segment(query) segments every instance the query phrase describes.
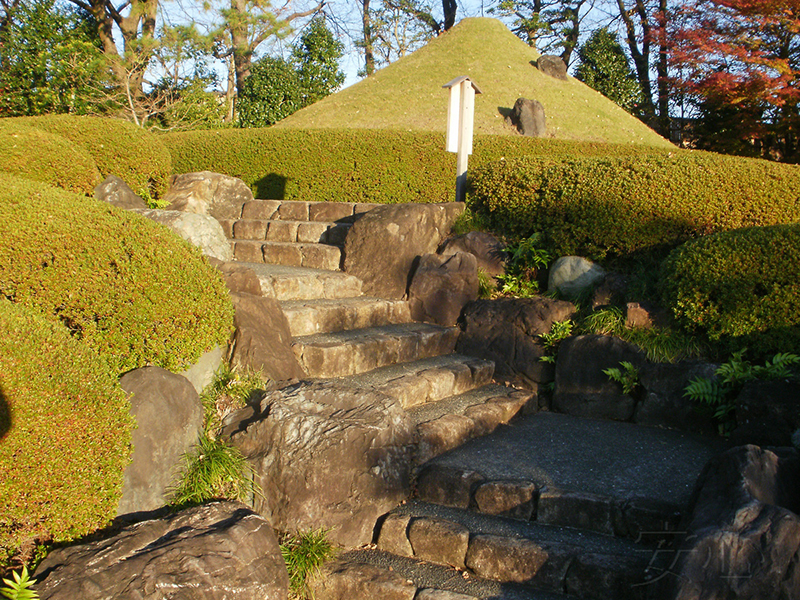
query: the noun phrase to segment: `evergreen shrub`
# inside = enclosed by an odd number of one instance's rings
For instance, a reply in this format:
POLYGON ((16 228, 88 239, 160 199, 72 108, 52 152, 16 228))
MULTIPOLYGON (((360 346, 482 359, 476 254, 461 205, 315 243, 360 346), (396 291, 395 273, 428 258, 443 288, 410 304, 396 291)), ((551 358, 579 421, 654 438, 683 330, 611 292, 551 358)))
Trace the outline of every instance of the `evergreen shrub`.
POLYGON ((719 340, 732 351, 748 346, 758 358, 777 352, 797 352, 800 343, 800 223, 763 227, 755 227, 719 233, 688 242, 672 251, 662 268, 664 303, 689 330, 704 333, 712 340, 719 340))
POLYGON ((546 232, 559 255, 577 254, 597 259, 610 255, 619 256, 673 246, 694 237, 727 230, 800 221, 800 167, 765 161, 695 152, 680 152, 660 155, 635 155, 627 158, 611 157, 557 159, 553 157, 504 160, 478 166, 471 174, 472 189, 471 208, 486 218, 495 230, 525 238, 535 232, 546 232))
POLYGON ((115 515, 121 493, 124 470, 130 458, 132 421, 126 396, 119 386, 116 375, 87 347, 71 336, 66 328, 45 318, 33 309, 0 299, 0 403, 0 570, 24 547, 34 542, 62 542, 83 536, 108 524, 115 515))
POLYGON ((140 216, 99 201, 12 176, 0 175, 0 267, 0 296, 34 308, 52 320, 62 323, 78 338, 97 351, 116 374, 149 364, 180 372, 195 362, 203 353, 227 342, 232 326, 233 309, 224 283, 219 273, 202 256, 200 252, 166 228, 140 216))

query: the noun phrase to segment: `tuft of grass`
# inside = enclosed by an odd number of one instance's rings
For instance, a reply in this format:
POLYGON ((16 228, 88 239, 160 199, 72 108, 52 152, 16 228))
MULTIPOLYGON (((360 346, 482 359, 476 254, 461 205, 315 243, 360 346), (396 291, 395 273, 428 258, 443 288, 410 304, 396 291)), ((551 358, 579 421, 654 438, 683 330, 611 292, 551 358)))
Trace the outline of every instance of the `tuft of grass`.
POLYGON ((214 431, 228 414, 255 400, 260 392, 264 390, 267 380, 259 372, 240 371, 223 362, 212 382, 202 391, 201 398, 204 409, 204 431, 214 431))
POLYGON ((310 530, 295 534, 284 540, 280 547, 289 575, 291 597, 299 600, 309 598, 308 582, 311 576, 318 572, 322 564, 336 555, 336 549, 327 538, 326 532, 322 530, 314 531, 310 530))
POLYGON ((493 297, 497 290, 497 284, 495 279, 483 270, 479 268, 477 272, 479 290, 478 294, 479 298, 488 299, 493 297))

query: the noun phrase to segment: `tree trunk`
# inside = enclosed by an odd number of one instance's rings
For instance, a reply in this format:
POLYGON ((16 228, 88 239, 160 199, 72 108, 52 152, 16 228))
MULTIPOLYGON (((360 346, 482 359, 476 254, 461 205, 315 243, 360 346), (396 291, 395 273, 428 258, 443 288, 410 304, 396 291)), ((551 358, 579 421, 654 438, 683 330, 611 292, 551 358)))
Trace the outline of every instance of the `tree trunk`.
POLYGON ((457 4, 456 0, 442 0, 443 12, 444 17, 443 20, 443 29, 446 31, 453 27, 455 23, 457 8, 457 4))
POLYGON ((365 61, 365 73, 367 77, 373 75, 375 71, 375 63, 373 47, 373 37, 370 8, 370 0, 362 0, 362 24, 363 28, 365 61))

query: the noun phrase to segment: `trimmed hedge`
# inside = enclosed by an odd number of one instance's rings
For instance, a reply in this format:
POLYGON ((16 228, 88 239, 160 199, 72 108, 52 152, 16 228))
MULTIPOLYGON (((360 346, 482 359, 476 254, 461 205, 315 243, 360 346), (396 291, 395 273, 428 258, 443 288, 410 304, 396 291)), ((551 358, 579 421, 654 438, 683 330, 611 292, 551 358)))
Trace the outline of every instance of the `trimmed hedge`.
MULTIPOLYGON (((454 200, 456 167, 455 155, 444 150, 444 134, 382 130, 296 130, 265 128, 169 133, 162 137, 171 154, 175 173, 210 170, 241 178, 258 198, 388 203, 409 202, 441 202, 454 200)), ((663 155, 667 151, 646 146, 630 146, 504 136, 476 136, 470 167, 505 157, 541 154, 553 157, 663 155)))
POLYGON ((64 327, 46 320, 30 308, 0 299, 0 418, 0 568, 24 546, 34 541, 69 541, 103 527, 115 516, 122 488, 124 470, 130 458, 133 421, 129 413, 130 405, 115 376, 89 348, 72 338, 64 327))
POLYGON ((0 240, 0 296, 37 309, 46 316, 67 326, 74 335, 96 350, 116 373, 147 365, 157 365, 173 371, 183 370, 216 345, 225 345, 232 328, 233 311, 226 287, 218 271, 209 265, 199 251, 164 227, 140 216, 104 203, 30 181, 0 174, 0 240))
POLYGON ((680 322, 692 331, 706 333, 710 339, 722 341, 733 349, 747 346, 760 354, 791 351, 796 353, 800 347, 800 231, 800 223, 765 227, 755 227, 720 233, 688 242, 672 251, 662 267, 663 294, 665 305, 671 309, 680 322))
POLYGON ((92 157, 81 148, 59 135, 30 127, 22 126, 16 119, 0 119, 0 171, 42 182, 74 192, 89 195, 102 180, 100 173, 92 157))
POLYGON ((28 127, 32 127, 60 135, 86 151, 94 160, 103 179, 111 174, 119 176, 138 194, 145 199, 160 197, 166 191, 172 171, 170 153, 161 141, 161 137, 120 119, 67 115, 48 115, 39 117, 21 117, 8 120, 28 127))
POLYGON ((551 158, 531 158, 498 161, 473 170, 471 207, 487 219, 492 228, 518 236, 528 236, 537 231, 547 232, 559 255, 578 254, 598 259, 608 255, 622 256, 639 251, 672 246, 693 237, 726 230, 800 221, 800 167, 759 160, 702 153, 683 152, 659 156, 643 155, 626 158, 607 158, 571 159, 557 162, 551 158))

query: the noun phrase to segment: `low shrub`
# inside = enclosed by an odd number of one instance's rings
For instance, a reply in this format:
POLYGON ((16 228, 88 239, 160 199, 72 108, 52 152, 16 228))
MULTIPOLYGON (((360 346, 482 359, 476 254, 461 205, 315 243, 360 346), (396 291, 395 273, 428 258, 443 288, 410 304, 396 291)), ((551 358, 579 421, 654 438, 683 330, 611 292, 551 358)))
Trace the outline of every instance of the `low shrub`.
POLYGON ((159 197, 166 191, 172 171, 170 154, 162 142, 161 137, 120 119, 67 115, 48 115, 37 117, 25 117, 9 119, 12 123, 18 122, 22 125, 39 129, 60 135, 87 152, 94 160, 103 178, 111 174, 119 176, 139 195, 146 200, 159 197))
POLYGON ((515 236, 525 237, 536 231, 546 232, 558 255, 577 254, 595 259, 668 249, 692 237, 744 227, 796 222, 800 219, 800 168, 766 161, 701 153, 680 152, 669 155, 642 155, 625 158, 593 158, 556 160, 551 157, 502 160, 480 166, 472 171, 471 209, 486 217, 493 229, 515 236))
POLYGON ((0 174, 0 240, 0 296, 36 309, 47 317, 64 325, 78 338, 97 351, 116 374, 147 365, 155 365, 174 371, 185 369, 213 347, 225 344, 232 328, 233 309, 224 283, 219 273, 205 261, 199 251, 167 229, 142 217, 107 204, 34 182, 0 174))
POLYGON ((24 548, 30 552, 34 543, 46 541, 58 542, 71 540, 103 527, 115 516, 121 492, 124 470, 129 460, 133 424, 126 395, 119 386, 116 375, 87 347, 71 336, 66 328, 46 319, 31 308, 0 299, 0 422, 0 568, 24 548))
POLYGON ((710 339, 721 342, 730 351, 749 346, 757 357, 768 353, 796 351, 800 342, 800 223, 765 227, 755 227, 720 233, 688 242, 673 251, 664 263, 662 273, 664 302, 688 330, 707 334, 710 339))
POLYGON ((23 126, 14 119, 0 119, 0 171, 42 182, 77 193, 88 195, 92 194, 95 187, 102 179, 99 171, 92 157, 82 149, 59 135, 30 127, 23 126))

